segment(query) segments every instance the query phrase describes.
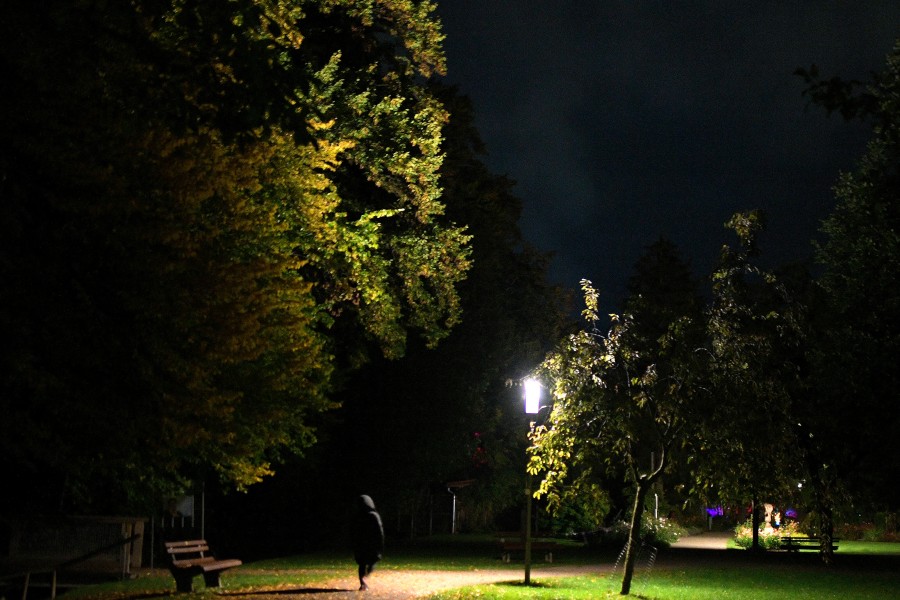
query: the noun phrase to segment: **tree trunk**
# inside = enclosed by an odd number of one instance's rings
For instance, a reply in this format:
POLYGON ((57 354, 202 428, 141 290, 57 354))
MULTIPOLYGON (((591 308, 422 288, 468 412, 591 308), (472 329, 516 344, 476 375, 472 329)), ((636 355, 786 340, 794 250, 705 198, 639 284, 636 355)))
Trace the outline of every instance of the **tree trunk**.
POLYGON ((622 584, 620 594, 625 595, 629 594, 637 555, 640 545, 640 532, 643 514, 644 501, 652 484, 645 478, 642 477, 637 480, 636 492, 627 545, 622 584))
POLYGON ((751 503, 751 517, 752 539, 751 551, 760 551, 759 540, 759 528, 760 524, 758 500, 754 497, 751 503))
POLYGON ((814 482, 816 509, 819 519, 820 557, 826 565, 832 565, 834 556, 832 544, 834 528, 833 515, 833 509, 831 501, 831 496, 829 492, 829 482, 824 479, 828 476, 819 473, 814 482))

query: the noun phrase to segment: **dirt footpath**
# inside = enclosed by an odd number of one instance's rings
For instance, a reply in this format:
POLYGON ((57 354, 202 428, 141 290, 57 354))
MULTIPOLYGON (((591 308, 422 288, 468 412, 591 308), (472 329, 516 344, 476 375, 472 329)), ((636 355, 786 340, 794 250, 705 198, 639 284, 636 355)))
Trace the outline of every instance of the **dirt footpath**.
MULTIPOLYGON (((304 600, 351 598, 378 600, 409 600, 423 597, 439 592, 474 585, 496 583, 522 583, 524 576, 523 570, 507 569, 488 569, 465 571, 442 571, 396 570, 379 568, 369 577, 369 591, 358 591, 358 582, 353 572, 348 572, 346 577, 300 588, 255 592, 251 594, 226 591, 223 595, 239 597, 251 595, 253 600, 287 600, 293 598, 304 600)), ((613 569, 613 564, 603 564, 584 566, 550 566, 539 564, 532 567, 532 580, 538 580, 553 577, 582 576, 608 576, 613 569)), ((688 550, 724 550, 731 534, 710 532, 684 538, 672 546, 688 550)))
POLYGON ((726 550, 728 541, 734 537, 733 532, 727 531, 725 532, 703 532, 698 534, 683 537, 673 544, 671 548, 697 549, 720 550, 726 550))
MULTIPOLYGON (((358 581, 352 573, 341 579, 320 583, 309 587, 279 590, 275 592, 254 592, 251 600, 284 600, 295 597, 299 600, 350 598, 377 600, 407 600, 424 597, 438 592, 472 585, 507 582, 522 583, 525 572, 507 569, 460 571, 383 570, 376 570, 369 578, 369 591, 358 591, 358 581)), ((551 567, 536 566, 532 568, 532 580, 538 580, 553 577, 603 575, 610 573, 611 565, 599 566, 551 567)), ((222 595, 238 597, 248 595, 240 592, 230 593, 226 592, 222 595)))

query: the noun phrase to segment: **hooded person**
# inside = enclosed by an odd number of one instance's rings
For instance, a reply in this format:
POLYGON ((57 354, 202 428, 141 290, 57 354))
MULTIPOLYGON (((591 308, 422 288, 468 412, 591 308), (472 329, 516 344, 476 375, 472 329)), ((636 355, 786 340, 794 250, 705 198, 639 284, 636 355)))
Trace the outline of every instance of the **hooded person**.
POLYGON ((360 590, 369 589, 364 578, 373 571, 374 566, 382 557, 384 545, 384 537, 382 521, 380 516, 376 510, 373 500, 367 495, 361 495, 358 499, 357 508, 352 521, 351 530, 354 557, 358 567, 360 590))

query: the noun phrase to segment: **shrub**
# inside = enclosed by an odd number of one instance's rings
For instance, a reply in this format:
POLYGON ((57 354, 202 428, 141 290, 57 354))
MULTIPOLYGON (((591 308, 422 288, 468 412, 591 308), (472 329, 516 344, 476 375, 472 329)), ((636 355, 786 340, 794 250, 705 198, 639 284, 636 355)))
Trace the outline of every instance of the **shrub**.
POLYGON ((845 540, 880 541, 897 541, 898 537, 897 530, 897 513, 882 512, 863 516, 852 510, 846 510, 844 514, 836 513, 834 528, 834 535, 845 540))
MULTIPOLYGON (((780 547, 781 537, 801 534, 800 528, 797 522, 790 521, 782 524, 780 528, 776 529, 761 526, 759 530, 759 543, 760 547, 766 550, 775 550, 780 547)), ((742 548, 747 549, 752 548, 752 520, 747 520, 735 528, 735 544, 742 548)))
MULTIPOLYGON (((686 534, 686 530, 673 520, 664 518, 657 519, 647 512, 642 520, 641 532, 640 536, 642 541, 647 544, 658 547, 667 547, 686 534)), ((627 521, 617 521, 612 527, 598 529, 588 540, 591 545, 602 547, 621 547, 627 542, 630 526, 627 521)))
POLYGON ((873 536, 875 529, 871 523, 834 523, 834 536, 838 537, 845 540, 854 540, 877 541, 877 537, 873 536))
POLYGON ((673 520, 662 518, 657 519, 647 514, 643 520, 641 534, 644 541, 658 547, 667 547, 686 534, 686 530, 673 520))

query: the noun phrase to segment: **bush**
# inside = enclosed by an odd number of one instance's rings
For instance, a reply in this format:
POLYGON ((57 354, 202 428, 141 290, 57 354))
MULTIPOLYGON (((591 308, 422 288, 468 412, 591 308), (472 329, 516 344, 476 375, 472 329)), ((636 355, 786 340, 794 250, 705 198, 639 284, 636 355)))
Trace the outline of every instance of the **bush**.
MULTIPOLYGON (((657 519, 647 512, 642 520, 640 537, 643 543, 658 547, 667 547, 686 534, 686 530, 673 520, 664 518, 657 519)), ((622 547, 627 541, 630 527, 630 523, 625 521, 618 521, 612 526, 598 530, 588 538, 588 543, 593 546, 604 547, 622 547)))
POLYGON ((834 523, 834 536, 846 540, 878 541, 876 536, 874 526, 870 523, 834 523))
MULTIPOLYGON (((766 550, 775 550, 779 548, 782 536, 802 535, 798 523, 792 521, 782 524, 780 528, 776 529, 769 527, 760 527, 759 532, 759 546, 766 550)), ((752 520, 747 520, 735 528, 735 544, 742 548, 749 549, 752 547, 752 520)))
POLYGON ((883 512, 874 514, 874 520, 871 515, 863 517, 851 513, 848 519, 834 523, 834 536, 847 540, 860 540, 869 542, 880 541, 897 541, 900 537, 897 532, 897 513, 883 512))
POLYGON ((609 511, 609 505, 608 496, 598 488, 581 494, 577 497, 566 497, 553 514, 551 528, 555 533, 571 537, 595 530, 609 511))
POLYGON ((673 520, 664 518, 656 519, 648 514, 644 518, 642 524, 642 539, 652 545, 659 547, 667 547, 686 534, 686 530, 673 520))

